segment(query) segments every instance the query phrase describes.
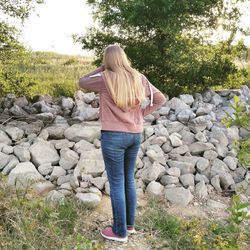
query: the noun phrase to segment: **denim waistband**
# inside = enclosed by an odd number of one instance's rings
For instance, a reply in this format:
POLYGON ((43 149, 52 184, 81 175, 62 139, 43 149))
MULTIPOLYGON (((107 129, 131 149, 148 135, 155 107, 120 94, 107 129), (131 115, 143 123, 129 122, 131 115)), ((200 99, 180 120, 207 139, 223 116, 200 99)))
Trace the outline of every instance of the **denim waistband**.
POLYGON ((106 130, 101 130, 101 134, 103 132, 119 133, 126 134, 142 134, 139 132, 134 133, 132 132, 120 131, 106 130))

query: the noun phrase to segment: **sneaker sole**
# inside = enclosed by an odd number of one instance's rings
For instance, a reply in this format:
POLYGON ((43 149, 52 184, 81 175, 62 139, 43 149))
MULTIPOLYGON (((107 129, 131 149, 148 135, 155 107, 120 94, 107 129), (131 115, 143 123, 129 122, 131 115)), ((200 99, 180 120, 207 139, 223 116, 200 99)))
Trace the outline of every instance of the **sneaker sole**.
POLYGON ((127 242, 128 238, 127 237, 123 239, 121 238, 119 238, 107 236, 103 234, 101 233, 103 232, 100 232, 101 234, 104 238, 116 241, 123 242, 127 242))
POLYGON ((136 233, 136 230, 134 229, 132 230, 127 230, 128 233, 132 234, 136 233))

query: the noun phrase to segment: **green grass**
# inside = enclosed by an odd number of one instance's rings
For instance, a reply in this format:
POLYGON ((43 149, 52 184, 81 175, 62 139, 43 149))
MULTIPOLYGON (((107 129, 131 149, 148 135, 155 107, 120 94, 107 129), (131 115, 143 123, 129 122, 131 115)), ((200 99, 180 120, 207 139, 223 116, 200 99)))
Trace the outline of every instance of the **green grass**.
POLYGON ((167 210, 159 199, 155 198, 150 200, 149 204, 140 219, 139 223, 139 227, 147 229, 151 234, 150 241, 153 249, 200 250, 248 250, 250 245, 250 231, 249 227, 240 225, 240 226, 235 225, 224 220, 218 221, 208 220, 200 218, 193 218, 185 219, 168 214, 167 210))
MULTIPOLYGON (((86 229, 88 218, 92 211, 90 207, 83 206, 76 198, 70 196, 65 199, 65 201, 54 205, 46 203, 43 198, 36 197, 30 198, 29 197, 27 190, 22 192, 16 192, 12 189, 6 186, 6 177, 0 174, 0 249, 3 250, 40 249, 59 250, 57 249, 69 250, 75 249, 82 250, 84 245, 90 245, 91 240, 97 240, 97 233, 90 230, 87 234, 83 229, 86 229)), ((99 241, 98 245, 102 246, 102 241, 99 241)))
MULTIPOLYGON (((54 250, 60 249, 65 250, 70 250, 74 249, 79 250, 85 249, 90 250, 91 243, 94 239, 99 244, 91 250, 99 250, 103 249, 104 243, 102 238, 99 233, 98 226, 91 216, 94 210, 90 207, 83 206, 79 200, 72 196, 68 196, 65 201, 54 205, 46 202, 44 198, 31 195, 30 190, 18 191, 9 188, 6 184, 7 177, 0 174, 0 250, 17 250, 28 249, 41 250, 45 249, 54 250)), ((250 228, 241 224, 238 226, 226 220, 216 221, 197 218, 188 218, 186 219, 168 214, 167 208, 165 206, 163 201, 157 198, 150 198, 147 207, 142 208, 141 215, 136 217, 136 228, 139 235, 141 230, 145 233, 144 239, 152 249, 167 250, 175 249, 182 250, 248 250, 250 243, 250 228)))
POLYGON ((35 95, 42 94, 48 94, 54 96, 59 96, 61 95, 73 97, 75 91, 79 89, 78 85, 78 81, 81 76, 88 73, 96 67, 92 65, 93 57, 74 56, 64 55, 59 54, 50 52, 32 52, 28 59, 26 63, 18 66, 18 71, 25 73, 26 77, 33 83, 31 87, 29 87, 29 92, 31 97, 35 95))

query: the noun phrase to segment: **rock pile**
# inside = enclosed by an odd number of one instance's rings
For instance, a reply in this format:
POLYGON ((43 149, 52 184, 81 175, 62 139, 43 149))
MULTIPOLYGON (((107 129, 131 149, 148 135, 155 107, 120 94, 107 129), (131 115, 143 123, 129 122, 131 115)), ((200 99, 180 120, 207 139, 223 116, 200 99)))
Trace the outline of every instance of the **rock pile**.
MULTIPOLYGON (((63 199, 67 195, 73 194, 84 203, 95 207, 100 201, 103 192, 110 194, 108 178, 106 173, 101 151, 99 113, 99 94, 77 91, 73 98, 60 97, 54 100, 49 96, 37 96, 30 102, 24 97, 20 97, 10 94, 0 99, 0 170, 2 174, 7 175, 8 184, 20 189, 25 188, 32 181, 32 186, 38 194, 47 194, 47 199, 51 201, 63 199)), ((248 166, 241 166, 236 157, 236 152, 233 146, 233 141, 250 134, 247 130, 235 127, 227 128, 221 123, 221 119, 225 116, 225 112, 233 116, 234 111, 230 105, 233 101, 233 95, 239 95, 240 99, 250 105, 250 91, 247 86, 243 86, 238 90, 228 90, 217 92, 209 90, 202 94, 188 95, 181 95, 166 102, 160 109, 145 117, 145 123, 141 147, 138 155, 135 174, 138 194, 143 193, 164 197, 171 202, 185 206, 193 200, 194 196, 205 200, 213 190, 220 192, 224 190, 238 191, 241 186, 246 190, 246 194, 250 196, 250 189, 248 183, 250 176, 248 166)))

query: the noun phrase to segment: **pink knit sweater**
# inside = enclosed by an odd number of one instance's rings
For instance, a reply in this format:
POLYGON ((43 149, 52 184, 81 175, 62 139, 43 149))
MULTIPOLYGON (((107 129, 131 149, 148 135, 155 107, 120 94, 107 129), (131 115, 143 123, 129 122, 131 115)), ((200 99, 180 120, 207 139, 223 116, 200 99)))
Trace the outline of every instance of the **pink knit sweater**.
POLYGON ((139 105, 137 107, 126 112, 119 108, 114 102, 109 91, 108 85, 103 75, 102 74, 103 68, 102 66, 84 76, 79 79, 79 87, 85 89, 94 91, 99 93, 100 97, 100 113, 101 129, 104 130, 118 131, 135 133, 139 133, 143 132, 143 124, 144 120, 143 117, 151 113, 156 110, 166 102, 166 97, 155 86, 151 84, 145 76, 141 74, 143 84, 145 88, 146 97, 150 97, 150 105, 143 108, 139 105))

